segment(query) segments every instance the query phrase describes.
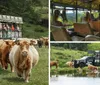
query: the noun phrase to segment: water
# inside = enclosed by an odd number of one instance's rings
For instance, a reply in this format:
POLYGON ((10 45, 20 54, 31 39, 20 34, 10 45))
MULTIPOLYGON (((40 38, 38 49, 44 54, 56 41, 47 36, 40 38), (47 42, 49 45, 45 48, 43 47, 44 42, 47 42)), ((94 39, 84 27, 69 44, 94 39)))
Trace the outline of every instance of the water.
POLYGON ((50 79, 50 85, 100 85, 100 77, 69 77, 65 75, 61 75, 57 76, 52 76, 50 79))

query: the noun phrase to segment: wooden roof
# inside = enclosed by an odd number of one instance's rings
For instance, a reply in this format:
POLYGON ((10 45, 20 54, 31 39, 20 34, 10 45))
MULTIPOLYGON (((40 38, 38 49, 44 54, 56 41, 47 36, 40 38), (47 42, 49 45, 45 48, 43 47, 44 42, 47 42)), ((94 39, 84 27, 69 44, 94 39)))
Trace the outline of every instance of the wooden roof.
POLYGON ((84 8, 89 9, 99 10, 100 8, 100 0, 51 0, 51 3, 56 5, 60 5, 61 7, 61 5, 65 6, 76 7, 76 6, 80 8, 84 8))

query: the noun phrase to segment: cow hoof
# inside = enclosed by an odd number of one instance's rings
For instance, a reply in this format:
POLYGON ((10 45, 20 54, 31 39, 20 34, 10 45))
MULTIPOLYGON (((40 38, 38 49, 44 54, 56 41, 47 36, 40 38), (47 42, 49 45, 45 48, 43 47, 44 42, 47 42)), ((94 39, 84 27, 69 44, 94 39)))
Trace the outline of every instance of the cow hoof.
POLYGON ((14 71, 15 70, 10 71, 13 73, 14 71))
POLYGON ((3 70, 6 70, 4 67, 3 70))
POLYGON ((6 66, 5 68, 7 71, 8 66, 6 66))
POLYGON ((13 73, 14 73, 14 71, 10 71, 13 73))
POLYGON ((27 83, 30 81, 26 80, 24 81, 27 83))

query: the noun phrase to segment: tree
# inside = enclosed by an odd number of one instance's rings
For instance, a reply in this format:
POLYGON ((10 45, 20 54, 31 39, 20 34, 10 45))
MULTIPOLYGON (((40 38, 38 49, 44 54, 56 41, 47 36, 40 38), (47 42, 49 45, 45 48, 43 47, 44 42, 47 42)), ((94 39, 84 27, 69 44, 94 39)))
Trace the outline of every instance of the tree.
POLYGON ((86 51, 87 49, 87 43, 69 43, 68 46, 69 49, 73 49, 77 50, 86 51))
POLYGON ((66 50, 68 48, 68 44, 64 44, 63 46, 66 50))
POLYGON ((39 7, 47 6, 48 5, 47 1, 48 3, 48 0, 0 0, 1 4, 0 2, 0 13, 3 14, 8 15, 19 16, 23 17, 24 21, 28 22, 32 22, 36 23, 39 19, 40 17, 40 13, 36 11, 35 12, 35 8, 38 6, 39 7), (47 3, 44 3, 45 2, 47 3))

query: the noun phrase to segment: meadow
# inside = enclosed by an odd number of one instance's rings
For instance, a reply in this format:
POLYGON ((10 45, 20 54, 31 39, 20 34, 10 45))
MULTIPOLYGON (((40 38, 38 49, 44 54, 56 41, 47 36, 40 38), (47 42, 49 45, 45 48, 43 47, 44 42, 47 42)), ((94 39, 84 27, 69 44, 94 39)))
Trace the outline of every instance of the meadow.
POLYGON ((51 46, 51 54, 50 59, 53 60, 59 60, 59 67, 66 67, 66 62, 69 61, 76 59, 80 59, 81 58, 84 56, 90 55, 88 53, 84 51, 74 50, 70 49, 66 49, 62 47, 59 47, 51 46))
POLYGON ((25 83, 23 79, 18 77, 17 76, 15 73, 11 73, 10 66, 9 67, 7 70, 2 70, 1 66, 0 69, 0 85, 48 85, 48 48, 45 48, 44 46, 41 48, 36 47, 37 51, 38 49, 39 55, 39 61, 37 65, 35 66, 37 67, 32 68, 32 72, 30 78, 29 83, 25 83))
POLYGON ((43 36, 44 37, 48 37, 48 28, 40 25, 31 24, 27 23, 25 23, 24 22, 22 31, 23 33, 23 37, 32 38, 41 38, 43 36))
MULTIPOLYGON (((66 49, 62 47, 51 46, 51 55, 50 59, 51 61, 55 60, 59 60, 58 63, 58 69, 55 68, 57 67, 51 67, 50 71, 51 75, 56 74, 73 74, 74 72, 74 75, 79 75, 79 70, 78 69, 80 68, 73 68, 66 65, 66 62, 73 60, 83 58, 81 57, 91 55, 87 53, 89 52, 83 51, 70 49, 66 49)), ((85 76, 86 76, 86 73, 90 71, 89 70, 88 67, 84 67, 83 69, 82 67, 82 74, 80 75, 85 76)), ((100 66, 99 69, 100 71, 100 66)))

